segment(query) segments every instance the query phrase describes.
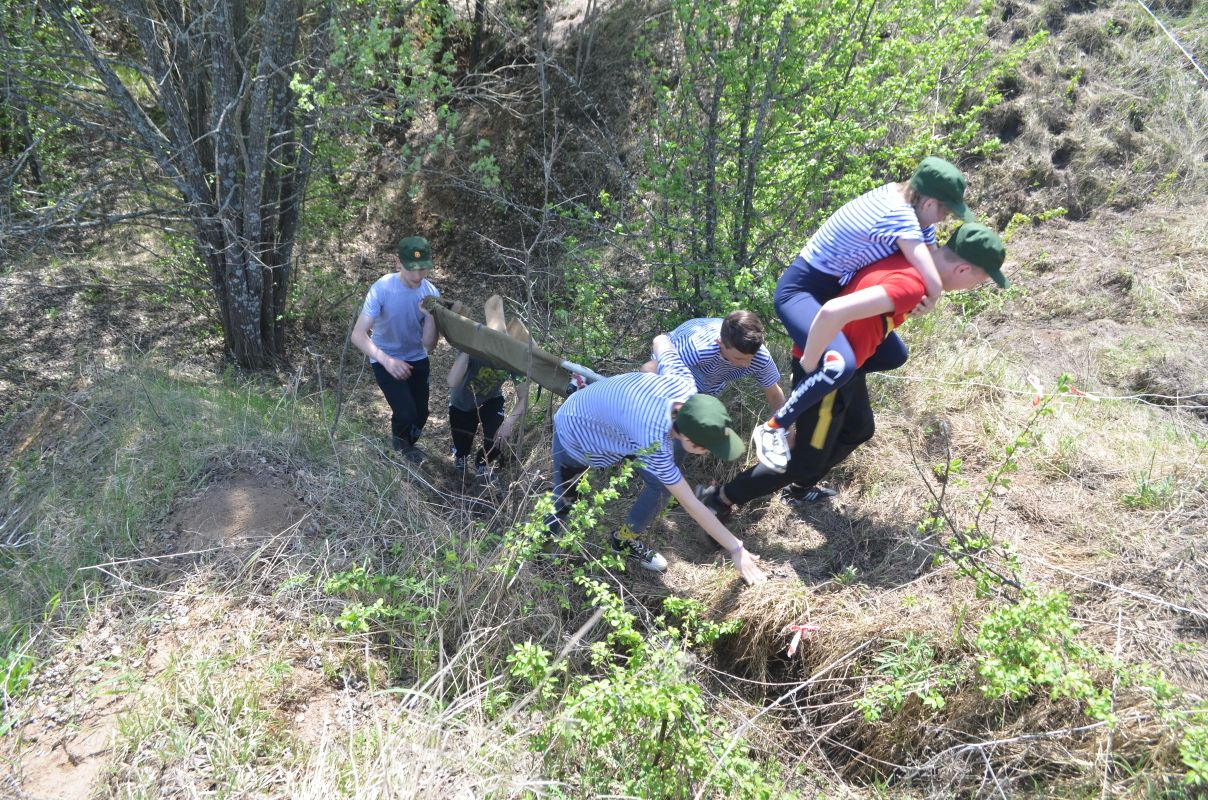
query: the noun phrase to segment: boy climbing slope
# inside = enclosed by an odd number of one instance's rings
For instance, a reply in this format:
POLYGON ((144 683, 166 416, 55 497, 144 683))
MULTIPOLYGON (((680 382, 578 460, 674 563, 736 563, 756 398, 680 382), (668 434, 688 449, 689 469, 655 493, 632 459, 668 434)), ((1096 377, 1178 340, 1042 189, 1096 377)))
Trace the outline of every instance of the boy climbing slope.
MULTIPOLYGON (((822 304, 838 295, 859 269, 896 253, 913 269, 924 288, 918 311, 929 312, 944 289, 931 253, 935 243, 935 225, 952 214, 968 221, 973 218, 964 202, 965 181, 958 168, 941 158, 925 157, 907 183, 888 183, 842 206, 817 231, 778 281, 773 304, 794 343, 803 348, 822 304)), ((752 440, 758 460, 771 470, 784 472, 789 458, 786 430, 806 408, 799 385, 772 418, 754 429, 752 440)), ((840 330, 820 345, 828 345, 820 381, 835 388, 851 378, 857 367, 852 347, 840 330)), ((878 353, 876 369, 891 369, 906 361, 905 345, 891 332, 878 353)), ((801 361, 801 367, 809 374, 818 366, 818 361, 801 361)))
POLYGON ((429 351, 436 345, 438 332, 435 319, 419 305, 426 296, 439 296, 439 291, 426 279, 433 264, 428 243, 423 237, 413 236, 400 240, 393 260, 396 270, 381 277, 370 288, 351 335, 351 342, 369 357, 377 382, 391 410, 392 447, 401 456, 414 463, 421 463, 426 456, 416 445, 429 415, 429 351))
MULTIPOLYGON (((802 408, 789 472, 751 468, 723 486, 698 486, 697 494, 713 512, 727 512, 732 505, 744 503, 781 488, 793 480, 814 481, 872 435, 871 411, 861 414, 850 410, 868 406, 862 376, 854 389, 842 391, 828 380, 823 367, 806 374, 797 384, 802 408), (840 401, 853 415, 854 433, 835 430, 841 417, 835 401, 840 401)), ((850 344, 857 369, 868 361, 880 344, 916 307, 925 290, 922 279, 900 253, 884 259, 860 271, 842 295, 827 302, 819 311, 800 363, 817 365, 825 346, 841 330, 850 344)), ((1008 284, 1001 270, 1006 250, 999 236, 982 224, 967 223, 956 230, 945 245, 933 255, 945 291, 967 290, 991 278, 1002 288, 1008 284)))

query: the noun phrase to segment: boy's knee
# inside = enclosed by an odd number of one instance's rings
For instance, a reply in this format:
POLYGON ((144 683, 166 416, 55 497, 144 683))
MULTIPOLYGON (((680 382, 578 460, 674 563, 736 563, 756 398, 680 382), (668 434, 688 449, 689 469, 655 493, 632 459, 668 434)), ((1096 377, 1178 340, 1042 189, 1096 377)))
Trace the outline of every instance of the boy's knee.
POLYGON ((845 430, 840 434, 839 439, 840 444, 853 448, 858 447, 868 442, 874 437, 875 431, 875 425, 870 422, 867 426, 864 426, 850 430, 845 430))
POLYGON ((823 356, 820 369, 833 383, 846 383, 856 373, 856 366, 854 358, 849 355, 845 355, 838 350, 830 349, 825 352, 823 356))

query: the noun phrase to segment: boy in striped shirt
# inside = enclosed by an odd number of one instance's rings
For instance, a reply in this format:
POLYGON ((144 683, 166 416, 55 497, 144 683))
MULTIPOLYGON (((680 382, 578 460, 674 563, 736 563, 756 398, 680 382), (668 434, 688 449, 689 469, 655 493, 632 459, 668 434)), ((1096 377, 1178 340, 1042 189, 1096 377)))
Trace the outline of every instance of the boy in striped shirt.
MULTIPOLYGON (((801 376, 794 394, 801 390, 802 413, 797 421, 797 433, 791 458, 779 470, 748 469, 723 486, 698 486, 697 494, 711 510, 723 517, 733 507, 786 486, 793 479, 803 482, 818 480, 827 470, 872 436, 873 426, 862 372, 844 388, 830 381, 823 366, 801 376)), ((881 260, 859 272, 842 295, 828 302, 821 308, 799 363, 816 365, 831 354, 823 348, 841 330, 851 344, 857 369, 865 365, 881 343, 915 309, 925 290, 922 280, 901 253, 881 260)), ((1008 283, 1001 270, 1006 250, 1000 238, 984 225, 969 222, 957 229, 934 257, 945 291, 967 290, 990 278, 1004 289, 1008 283)))
MULTIPOLYGON (((826 220, 780 278, 774 297, 774 306, 795 345, 804 346, 822 305, 838 295, 860 269, 889 256, 900 255, 911 267, 924 288, 916 313, 927 313, 944 290, 932 253, 935 243, 935 225, 952 214, 968 222, 973 218, 964 201, 965 178, 953 164, 937 157, 923 158, 908 182, 885 184, 847 203, 826 220)), ((751 437, 758 460, 767 468, 783 473, 789 458, 786 431, 804 410, 799 385, 770 420, 756 427, 751 437)), ((827 346, 823 369, 828 386, 838 387, 849 381, 857 369, 855 355, 843 332, 838 330, 832 341, 820 343, 827 346)), ((876 369, 891 369, 905 362, 906 350, 900 339, 891 332, 880 345, 876 369)), ((816 361, 800 363, 805 372, 812 372, 819 366, 816 361)))
POLYGON ((751 311, 739 310, 732 312, 724 318, 699 318, 686 321, 668 334, 672 344, 692 374, 698 391, 713 396, 719 396, 728 383, 749 376, 755 378, 763 390, 772 411, 779 409, 785 403, 785 395, 779 383, 780 375, 773 359, 765 344, 765 334, 761 319, 751 311))
MULTIPOLYGON (((674 346, 694 376, 698 391, 715 396, 719 396, 729 382, 748 376, 754 377, 762 387, 770 409, 774 413, 785 404, 785 395, 779 383, 780 375, 773 359, 765 344, 765 332, 760 318, 751 311, 737 310, 723 318, 699 318, 686 321, 668 334, 674 346)), ((786 502, 810 504, 828 500, 836 494, 834 490, 823 486, 792 483, 786 490, 786 502)), ((652 360, 641 368, 648 372, 655 372, 656 364, 652 360)), ((677 464, 682 464, 683 452, 678 446, 675 453, 677 464)))
POLYGON ((551 521, 551 529, 565 519, 576 497, 575 484, 588 467, 608 467, 628 458, 637 458, 639 475, 646 484, 621 528, 610 536, 613 548, 637 560, 644 569, 661 572, 666 569, 667 561, 638 538, 665 506, 669 492, 709 536, 728 551, 737 570, 748 583, 759 583, 766 579, 742 544, 697 498, 674 461, 673 442, 678 442, 688 454, 710 453, 729 462, 744 453, 743 442, 731 428, 731 420, 722 403, 713 396, 697 392, 693 377, 665 334, 653 341, 658 373, 639 372, 620 375, 596 382, 572 394, 555 414, 552 447, 554 495, 556 519, 551 521))

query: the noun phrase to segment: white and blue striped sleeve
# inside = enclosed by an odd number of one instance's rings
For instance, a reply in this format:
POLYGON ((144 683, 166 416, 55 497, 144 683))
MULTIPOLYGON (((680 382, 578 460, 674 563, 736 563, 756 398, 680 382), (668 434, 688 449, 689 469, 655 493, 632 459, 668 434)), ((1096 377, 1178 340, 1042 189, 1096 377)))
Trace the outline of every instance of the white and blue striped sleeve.
POLYGON ((871 239, 877 241, 896 244, 898 239, 905 239, 913 241, 924 241, 924 235, 914 211, 910 206, 906 205, 893 206, 881 219, 876 221, 869 234, 871 239))
POLYGON ((762 388, 766 389, 780 382, 780 374, 774 360, 766 347, 761 345, 754 358, 750 368, 762 388))
POLYGON ((684 361, 678 350, 673 347, 657 356, 657 371, 659 375, 681 379, 688 382, 695 389, 695 377, 684 361))

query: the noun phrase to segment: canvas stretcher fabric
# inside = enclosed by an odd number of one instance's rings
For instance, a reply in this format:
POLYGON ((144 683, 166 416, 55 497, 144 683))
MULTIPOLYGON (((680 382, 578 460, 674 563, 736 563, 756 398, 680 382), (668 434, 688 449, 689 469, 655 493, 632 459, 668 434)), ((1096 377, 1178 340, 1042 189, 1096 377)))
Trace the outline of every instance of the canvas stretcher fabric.
POLYGON ((450 307, 451 301, 438 297, 427 297, 422 304, 424 309, 435 316, 440 331, 451 346, 496 367, 524 375, 541 386, 563 397, 567 396, 576 385, 575 376, 580 375, 585 383, 590 383, 602 377, 590 370, 570 363, 534 345, 519 341, 506 333, 494 330, 486 325, 453 312, 450 307))

